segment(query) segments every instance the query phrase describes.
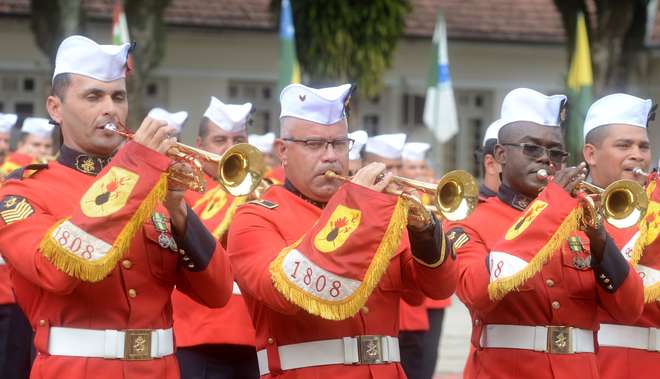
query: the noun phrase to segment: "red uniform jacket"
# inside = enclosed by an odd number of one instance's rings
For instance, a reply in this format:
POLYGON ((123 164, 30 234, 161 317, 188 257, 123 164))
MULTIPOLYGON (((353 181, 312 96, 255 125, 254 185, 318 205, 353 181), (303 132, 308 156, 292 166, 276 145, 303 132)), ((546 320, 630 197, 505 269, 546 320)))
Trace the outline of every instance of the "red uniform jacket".
MULTIPOLYGON (((657 378, 660 374, 660 353, 638 349, 615 347, 600 347, 597 355, 601 378, 622 379, 634 379, 657 378)), ((637 321, 624 324, 634 326, 660 328, 660 302, 656 301, 645 305, 643 314, 637 321)), ((638 228, 634 227, 624 230, 619 230, 613 227, 607 229, 626 258, 631 258, 625 254, 632 250, 631 239, 638 228)), ((599 315, 600 323, 613 324, 621 324, 605 311, 600 310, 599 315)), ((653 254, 660 256, 660 251, 646 251, 644 255, 653 254)))
MULTIPOLYGON (((206 344, 227 344, 255 346, 255 332, 245 303, 236 284, 235 290, 228 303, 222 309, 212 309, 193 301, 187 296, 176 290, 172 293, 172 300, 174 316, 174 324, 177 346, 182 347, 206 344)), ((217 239, 222 240, 226 237, 226 231, 237 207, 244 202, 244 198, 235 198, 227 193, 212 178, 206 177, 210 188, 202 195, 196 192, 187 192, 186 199, 202 221, 217 239)))
MULTIPOLYGON (((640 315, 643 305, 641 281, 638 275, 621 275, 619 288, 613 293, 607 292, 595 278, 595 270, 588 266, 580 268, 574 262, 575 255, 566 242, 559 252, 555 253, 537 274, 526 282, 517 292, 511 292, 498 302, 490 301, 487 289, 491 278, 486 262, 493 245, 504 236, 506 232, 520 216, 531 200, 502 186, 498 197, 493 197, 480 204, 472 215, 462 222, 453 223, 447 234, 453 233, 459 271, 457 294, 470 310, 473 325, 470 354, 467 361, 464 376, 470 378, 598 378, 596 356, 592 353, 581 353, 562 355, 519 349, 492 348, 482 349, 479 342, 484 325, 497 324, 544 326, 554 325, 571 326, 597 331, 598 327, 597 312, 599 304, 615 318, 624 322, 634 321, 640 315)), ((610 243, 606 249, 601 267, 621 253, 610 243)), ((589 240, 584 234, 579 233, 582 249, 581 256, 589 256, 589 240)))
POLYGON ((35 162, 34 158, 25 154, 14 152, 7 157, 4 162, 0 168, 0 175, 5 176, 9 174, 13 171, 27 165, 31 164, 35 162))
MULTIPOLYGON (((289 302, 275 288, 268 267, 282 249, 291 245, 310 229, 322 214, 323 210, 291 192, 285 187, 273 186, 264 193, 263 199, 278 205, 274 208, 253 204, 244 205, 238 210, 229 233, 228 249, 236 279, 241 288, 257 332, 257 351, 266 348, 268 340, 277 346, 360 335, 378 335, 399 336, 398 309, 402 293, 407 290, 420 291, 433 298, 446 298, 453 292, 455 277, 455 263, 451 257, 434 269, 420 264, 413 258, 408 240, 408 233, 404 233, 398 251, 392 258, 388 268, 361 311, 353 317, 340 321, 329 321, 310 314, 289 302)), ((280 376, 284 378, 406 378, 399 364, 350 366, 338 365, 304 368, 286 371, 280 376)), ((389 196, 373 192, 373 196, 389 196)))
MULTIPOLYGON (((3 225, 0 229, 0 248, 11 269, 17 301, 26 314, 35 332, 35 346, 38 353, 31 372, 32 378, 179 378, 179 369, 174 355, 152 360, 134 361, 87 358, 48 355, 49 327, 54 326, 94 329, 163 329, 172 327, 172 315, 170 297, 174 285, 199 301, 210 306, 222 306, 231 294, 231 273, 228 260, 220 245, 213 244, 210 251, 199 252, 198 240, 213 241, 192 211, 188 211, 187 232, 180 245, 198 266, 197 271, 190 271, 182 264, 178 253, 159 245, 159 232, 151 222, 147 222, 136 233, 130 247, 120 262, 105 279, 97 282, 83 282, 57 269, 39 250, 39 243, 53 225, 74 212, 86 190, 95 182, 101 160, 84 156, 64 147, 59 159, 27 179, 7 181, 0 192, 1 200, 10 195, 23 196, 32 210, 31 214, 22 220, 3 225), (87 174, 76 168, 81 156, 86 163, 87 174), (205 253, 206 262, 198 253, 205 253)), ((143 166, 167 167, 166 157, 130 141, 120 151, 143 166)))

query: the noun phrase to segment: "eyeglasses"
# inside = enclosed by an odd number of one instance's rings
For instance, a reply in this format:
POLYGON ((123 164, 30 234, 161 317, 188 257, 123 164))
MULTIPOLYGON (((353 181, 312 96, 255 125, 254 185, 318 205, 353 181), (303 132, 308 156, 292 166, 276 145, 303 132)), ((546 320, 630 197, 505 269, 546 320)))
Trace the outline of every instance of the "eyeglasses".
POLYGON ((501 145, 508 146, 518 147, 522 148, 523 154, 532 158, 538 159, 539 158, 546 154, 551 161, 559 163, 563 163, 565 161, 569 154, 568 152, 555 148, 551 148, 549 149, 543 146, 538 145, 529 143, 520 143, 516 144, 512 143, 504 143, 501 145))
POLYGON ((349 138, 341 138, 332 140, 320 139, 303 139, 283 138, 284 141, 292 142, 301 143, 309 150, 315 152, 319 152, 326 149, 328 145, 331 145, 335 151, 340 152, 348 152, 352 147, 355 141, 349 138))

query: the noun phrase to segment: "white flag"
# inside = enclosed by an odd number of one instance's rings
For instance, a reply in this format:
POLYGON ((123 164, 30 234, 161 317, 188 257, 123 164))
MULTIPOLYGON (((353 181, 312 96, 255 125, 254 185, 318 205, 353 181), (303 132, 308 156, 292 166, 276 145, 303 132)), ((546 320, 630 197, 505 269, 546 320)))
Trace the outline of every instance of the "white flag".
POLYGON ((433 38, 433 51, 431 65, 427 84, 428 86, 427 90, 423 120, 425 125, 433 132, 436 138, 440 143, 444 143, 451 139, 459 130, 454 97, 449 68, 449 64, 447 50, 447 38, 445 21, 442 12, 439 12, 433 38))

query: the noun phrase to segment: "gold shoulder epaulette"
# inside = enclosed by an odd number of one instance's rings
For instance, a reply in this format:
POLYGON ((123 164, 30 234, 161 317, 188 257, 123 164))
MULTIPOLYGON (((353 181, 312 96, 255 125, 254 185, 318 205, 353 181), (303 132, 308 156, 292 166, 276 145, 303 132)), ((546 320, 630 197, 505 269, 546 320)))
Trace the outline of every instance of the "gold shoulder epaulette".
POLYGON ((264 207, 268 209, 273 209, 278 207, 278 204, 275 203, 268 200, 258 199, 247 202, 246 204, 253 204, 258 205, 264 207))

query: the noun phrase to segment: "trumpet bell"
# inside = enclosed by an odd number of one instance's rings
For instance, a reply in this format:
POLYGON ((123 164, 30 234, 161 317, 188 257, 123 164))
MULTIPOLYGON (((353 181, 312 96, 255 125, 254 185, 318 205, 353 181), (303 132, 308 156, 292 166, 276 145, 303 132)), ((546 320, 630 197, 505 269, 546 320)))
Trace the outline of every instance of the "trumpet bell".
POLYGON ((245 196, 253 192, 259 185, 265 171, 265 166, 262 153, 255 147, 246 143, 241 143, 231 147, 223 154, 221 159, 217 164, 217 175, 218 181, 228 193, 236 197, 245 196))
POLYGON ((629 180, 623 179, 615 182, 608 186, 601 195, 602 216, 613 226, 620 228, 628 228, 638 223, 645 214, 648 207, 648 198, 644 189, 639 183, 629 180))
POLYGON ((479 191, 478 184, 473 176, 467 172, 462 170, 455 170, 449 172, 443 176, 438 184, 435 194, 434 204, 443 217, 450 221, 456 221, 464 219, 475 209, 478 202, 479 191))

